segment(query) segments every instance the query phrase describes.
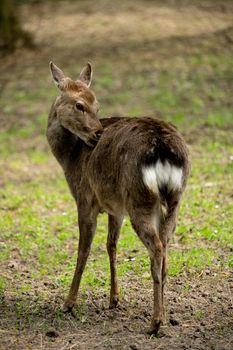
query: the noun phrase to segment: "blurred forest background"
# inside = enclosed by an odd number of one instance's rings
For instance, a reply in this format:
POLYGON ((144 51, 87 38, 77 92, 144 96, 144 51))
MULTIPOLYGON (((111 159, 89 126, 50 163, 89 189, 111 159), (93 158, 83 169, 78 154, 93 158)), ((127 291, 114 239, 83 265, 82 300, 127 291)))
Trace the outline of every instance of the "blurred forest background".
POLYGON ((93 0, 61 1, 1 0, 0 5, 0 246, 0 349, 186 349, 206 349, 231 350, 233 345, 232 318, 233 217, 232 213, 233 145, 233 1, 207 0, 134 0, 119 1, 93 0), (158 338, 149 338, 145 333, 152 308, 152 289, 148 255, 126 219, 123 227, 118 250, 118 271, 121 289, 122 308, 108 311, 109 275, 108 260, 105 247, 107 224, 105 213, 100 216, 92 251, 82 282, 75 315, 63 315, 59 309, 71 281, 75 264, 78 241, 77 216, 74 202, 70 195, 61 170, 50 152, 45 136, 47 117, 52 102, 58 92, 51 79, 48 66, 51 59, 72 78, 76 78, 85 63, 90 60, 94 68, 93 88, 101 105, 100 117, 115 114, 137 116, 148 115, 171 121, 182 131, 188 143, 192 159, 192 172, 182 204, 176 234, 170 245, 167 319, 158 338))

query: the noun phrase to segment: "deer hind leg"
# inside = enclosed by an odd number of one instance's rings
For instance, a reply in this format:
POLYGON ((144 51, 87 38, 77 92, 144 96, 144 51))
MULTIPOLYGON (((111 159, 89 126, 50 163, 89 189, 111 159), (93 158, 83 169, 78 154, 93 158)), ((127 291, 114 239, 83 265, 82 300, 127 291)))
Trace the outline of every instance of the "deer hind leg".
MULTIPOLYGON (((161 240, 163 244, 164 250, 163 262, 162 267, 162 289, 163 305, 165 305, 164 298, 164 291, 167 278, 167 273, 168 269, 167 264, 167 247, 169 240, 174 232, 176 227, 177 212, 178 208, 179 207, 175 207, 169 214, 161 224, 160 230, 160 234, 161 240)), ((164 309, 164 319, 165 317, 165 307, 164 309)))
POLYGON ((165 322, 166 318, 165 299, 165 288, 167 277, 167 270, 168 272, 167 263, 167 246, 164 246, 164 251, 162 263, 162 296, 163 314, 163 319, 165 322))
POLYGON ((79 229, 80 233, 78 250, 78 254, 76 266, 75 271, 69 293, 67 297, 63 306, 63 311, 66 312, 71 311, 76 301, 79 288, 83 272, 85 268, 88 256, 89 256, 91 245, 95 233, 96 227, 96 221, 98 212, 97 208, 79 208, 79 229))
POLYGON ((110 301, 109 308, 115 308, 117 305, 119 301, 119 294, 117 278, 116 269, 116 252, 117 242, 118 240, 123 219, 123 216, 116 217, 116 216, 109 215, 108 218, 108 228, 107 249, 109 257, 110 265, 111 280, 110 301))
POLYGON ((159 222, 159 211, 158 215, 153 209, 150 214, 146 213, 143 214, 143 208, 142 210, 130 216, 132 224, 141 241, 142 241, 149 253, 151 265, 151 272, 153 281, 154 297, 154 307, 153 314, 151 322, 151 326, 148 332, 150 334, 157 334, 158 331, 163 320, 164 313, 163 296, 163 272, 164 252, 164 248, 158 232, 159 222))

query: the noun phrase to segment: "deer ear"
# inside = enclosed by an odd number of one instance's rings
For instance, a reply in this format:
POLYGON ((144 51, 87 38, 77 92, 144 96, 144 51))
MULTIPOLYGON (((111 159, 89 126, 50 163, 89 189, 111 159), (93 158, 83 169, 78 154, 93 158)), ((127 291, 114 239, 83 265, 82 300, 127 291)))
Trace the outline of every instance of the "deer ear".
POLYGON ((89 87, 90 87, 92 79, 92 67, 90 63, 88 62, 87 64, 82 70, 79 76, 78 80, 82 81, 83 82, 89 87))
POLYGON ((57 86, 59 87, 59 85, 64 78, 65 80, 65 76, 62 70, 59 68, 51 61, 49 64, 51 73, 54 81, 57 86))

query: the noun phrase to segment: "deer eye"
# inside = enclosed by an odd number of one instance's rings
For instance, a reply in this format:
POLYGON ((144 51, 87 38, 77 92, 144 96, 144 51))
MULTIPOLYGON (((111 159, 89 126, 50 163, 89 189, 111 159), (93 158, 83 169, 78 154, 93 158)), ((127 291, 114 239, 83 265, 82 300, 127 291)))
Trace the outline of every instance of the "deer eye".
POLYGON ((75 105, 78 110, 84 113, 85 109, 84 111, 84 107, 81 103, 77 102, 76 105, 75 105))

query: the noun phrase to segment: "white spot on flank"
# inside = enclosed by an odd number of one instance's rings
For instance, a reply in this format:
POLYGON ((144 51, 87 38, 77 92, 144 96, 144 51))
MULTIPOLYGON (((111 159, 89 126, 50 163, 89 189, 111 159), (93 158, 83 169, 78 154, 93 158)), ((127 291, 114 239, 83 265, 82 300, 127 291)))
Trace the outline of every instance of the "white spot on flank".
POLYGON ((158 193, 159 189, 160 188, 165 185, 168 187, 168 190, 180 190, 182 186, 182 168, 176 166, 169 163, 167 160, 163 163, 159 160, 158 160, 155 165, 153 165, 147 166, 142 168, 143 180, 145 184, 149 189, 155 193, 158 193))

